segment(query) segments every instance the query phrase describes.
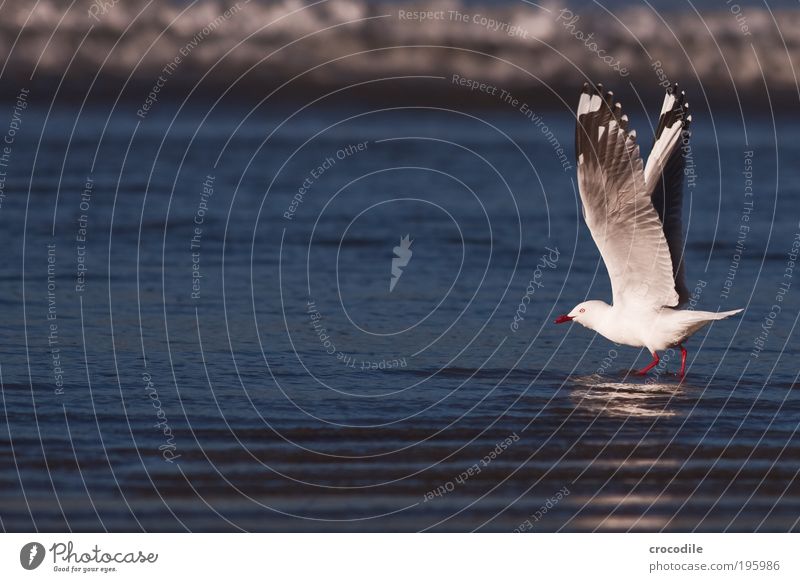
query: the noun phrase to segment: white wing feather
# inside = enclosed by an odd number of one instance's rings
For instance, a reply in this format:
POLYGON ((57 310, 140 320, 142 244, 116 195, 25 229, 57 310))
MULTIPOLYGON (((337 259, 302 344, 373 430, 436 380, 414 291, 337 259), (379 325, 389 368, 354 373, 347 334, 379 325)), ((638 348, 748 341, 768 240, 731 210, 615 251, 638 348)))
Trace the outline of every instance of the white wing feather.
POLYGON ((659 217, 651 201, 652 187, 648 187, 635 133, 627 130, 627 117, 623 115, 621 105, 613 102, 611 93, 602 94, 602 85, 596 90, 587 84, 581 96, 577 113, 576 136, 576 155, 578 162, 578 178, 585 219, 606 266, 611 281, 614 303, 653 308, 677 305, 679 300, 675 287, 671 257, 659 217))

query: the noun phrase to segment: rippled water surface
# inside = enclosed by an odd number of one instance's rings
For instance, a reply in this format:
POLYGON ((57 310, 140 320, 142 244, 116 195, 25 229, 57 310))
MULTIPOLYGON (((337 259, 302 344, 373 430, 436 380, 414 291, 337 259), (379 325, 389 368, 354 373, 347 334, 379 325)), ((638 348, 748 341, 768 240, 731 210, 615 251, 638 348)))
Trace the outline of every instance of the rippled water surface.
MULTIPOLYGON (((694 177, 686 199, 688 277, 700 309, 746 308, 743 318, 719 322, 691 339, 689 376, 682 384, 674 377, 676 354, 665 354, 669 369, 644 380, 625 375, 648 355, 612 344, 582 328, 552 325, 552 318, 587 298, 611 299, 604 269, 580 216, 572 159, 572 120, 567 112, 539 111, 558 144, 518 112, 323 107, 240 110, 236 105, 181 109, 166 104, 142 122, 128 103, 112 113, 100 106, 30 107, 11 151, 0 216, 0 375, 0 525, 7 530, 534 530, 797 530, 800 512, 796 332, 800 287, 789 265, 800 218, 797 120, 763 117, 743 119, 730 114, 698 115, 691 154, 694 177), (393 249, 408 234, 412 255, 390 293, 393 249), (752 210, 746 210, 745 181, 749 163, 755 184, 752 210)), ((631 112, 643 136, 649 132, 643 112, 631 112)))

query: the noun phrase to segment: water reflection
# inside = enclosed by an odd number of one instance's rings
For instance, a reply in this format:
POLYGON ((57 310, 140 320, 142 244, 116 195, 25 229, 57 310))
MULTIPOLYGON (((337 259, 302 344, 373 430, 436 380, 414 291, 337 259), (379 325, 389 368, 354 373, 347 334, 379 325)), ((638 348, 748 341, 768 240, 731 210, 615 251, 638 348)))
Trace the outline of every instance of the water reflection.
POLYGON ((646 418, 671 417, 680 414, 676 402, 686 394, 686 384, 675 377, 667 376, 644 378, 621 374, 622 380, 596 375, 573 378, 574 387, 570 394, 570 398, 578 409, 590 413, 595 416, 634 417, 646 418))

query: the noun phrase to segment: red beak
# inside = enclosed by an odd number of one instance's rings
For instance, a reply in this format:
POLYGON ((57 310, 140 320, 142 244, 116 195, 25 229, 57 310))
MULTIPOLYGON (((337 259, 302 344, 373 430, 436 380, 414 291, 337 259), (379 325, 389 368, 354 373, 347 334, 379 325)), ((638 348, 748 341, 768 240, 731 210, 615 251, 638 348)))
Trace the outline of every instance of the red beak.
POLYGON ((554 323, 559 324, 568 322, 574 319, 575 318, 568 316, 570 315, 561 315, 554 320, 554 323))

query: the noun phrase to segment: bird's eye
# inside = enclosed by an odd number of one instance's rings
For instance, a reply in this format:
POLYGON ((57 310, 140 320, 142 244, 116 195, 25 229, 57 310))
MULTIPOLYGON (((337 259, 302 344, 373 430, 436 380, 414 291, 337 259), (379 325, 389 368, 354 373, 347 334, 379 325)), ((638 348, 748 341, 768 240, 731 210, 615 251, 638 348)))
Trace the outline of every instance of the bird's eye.
POLYGON ((585 311, 584 307, 583 309, 582 307, 579 311, 579 313, 584 313, 585 311))

